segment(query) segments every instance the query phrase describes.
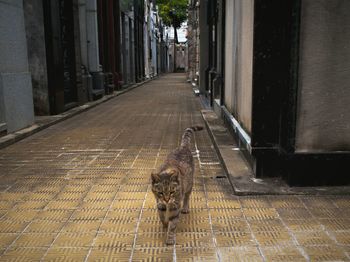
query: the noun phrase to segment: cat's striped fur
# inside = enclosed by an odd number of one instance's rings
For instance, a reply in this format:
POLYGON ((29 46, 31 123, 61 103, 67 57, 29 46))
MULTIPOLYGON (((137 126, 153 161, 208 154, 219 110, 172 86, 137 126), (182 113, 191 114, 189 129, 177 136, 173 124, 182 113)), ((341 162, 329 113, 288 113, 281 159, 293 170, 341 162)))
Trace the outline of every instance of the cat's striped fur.
POLYGON ((169 245, 174 244, 175 240, 176 226, 178 222, 180 212, 185 213, 189 213, 189 198, 192 190, 193 184, 194 165, 193 158, 190 148, 191 137, 194 131, 199 131, 204 128, 200 126, 193 126, 195 127, 186 128, 183 134, 180 147, 179 147, 168 155, 165 161, 156 172, 151 174, 152 182, 152 191, 154 194, 156 199, 159 216, 162 223, 167 229, 167 236, 166 243, 169 245))

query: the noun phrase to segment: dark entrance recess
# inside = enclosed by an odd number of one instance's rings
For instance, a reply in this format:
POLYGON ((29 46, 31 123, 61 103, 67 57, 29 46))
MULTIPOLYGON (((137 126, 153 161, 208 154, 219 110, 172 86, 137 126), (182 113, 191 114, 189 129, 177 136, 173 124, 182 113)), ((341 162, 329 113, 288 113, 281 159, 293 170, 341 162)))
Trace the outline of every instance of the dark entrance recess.
MULTIPOLYGON (((306 161, 298 162, 292 161, 295 157, 294 148, 297 102, 298 67, 300 12, 300 1, 287 1, 283 3, 275 1, 256 0, 254 4, 254 27, 252 101, 251 155, 256 177, 276 176, 283 173, 285 179, 291 184, 297 185, 297 180, 290 179, 290 165, 291 161, 300 166, 305 165, 306 161)), ((305 173, 306 169, 300 173, 306 177, 310 175, 305 173)), ((292 175, 295 179, 297 174, 292 175)))
POLYGON ((72 0, 61 0, 57 1, 53 0, 43 1, 44 13, 44 20, 47 62, 48 80, 49 89, 50 109, 50 114, 57 114, 77 105, 77 101, 76 72, 75 67, 75 51, 74 32, 73 9, 73 4, 72 0))
POLYGON ((205 72, 205 88, 206 96, 209 100, 212 107, 213 104, 213 80, 216 74, 216 70, 217 58, 216 54, 217 32, 217 12, 218 14, 217 5, 217 0, 207 2, 208 8, 207 6, 208 14, 207 20, 208 28, 209 47, 208 54, 208 66, 205 72))
POLYGON ((206 97, 209 99, 211 106, 215 106, 214 100, 218 100, 218 104, 222 106, 224 94, 224 85, 223 80, 224 64, 225 60, 224 57, 225 27, 224 23, 225 5, 225 1, 219 0, 207 1, 208 18, 207 18, 209 42, 208 58, 208 66, 205 72, 206 77, 205 82, 206 97))
POLYGON ((65 107, 69 107, 69 104, 74 103, 77 99, 77 95, 75 81, 75 74, 76 76, 75 67, 75 63, 74 40, 73 19, 72 0, 60 0, 59 4, 61 27, 61 36, 63 55, 64 82, 64 95, 65 107))
POLYGON ((120 86, 120 20, 120 12, 119 1, 107 0, 105 1, 97 1, 98 7, 98 27, 99 49, 100 61, 102 65, 103 69, 105 73, 105 94, 111 94, 114 89, 118 89, 120 86))
POLYGON ((135 78, 136 82, 141 82, 144 78, 144 57, 143 38, 144 14, 144 5, 143 1, 134 1, 134 33, 135 37, 134 41, 135 45, 134 47, 135 59, 135 78))

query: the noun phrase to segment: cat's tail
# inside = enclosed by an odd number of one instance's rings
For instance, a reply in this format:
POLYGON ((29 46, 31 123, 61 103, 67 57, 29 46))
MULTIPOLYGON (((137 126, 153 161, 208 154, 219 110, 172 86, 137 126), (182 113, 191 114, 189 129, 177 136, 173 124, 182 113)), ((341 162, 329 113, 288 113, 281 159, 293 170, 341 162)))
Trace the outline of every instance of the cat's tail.
POLYGON ((183 134, 181 142, 181 147, 184 147, 189 146, 191 140, 192 134, 196 131, 204 130, 202 126, 194 126, 192 127, 186 128, 183 134))

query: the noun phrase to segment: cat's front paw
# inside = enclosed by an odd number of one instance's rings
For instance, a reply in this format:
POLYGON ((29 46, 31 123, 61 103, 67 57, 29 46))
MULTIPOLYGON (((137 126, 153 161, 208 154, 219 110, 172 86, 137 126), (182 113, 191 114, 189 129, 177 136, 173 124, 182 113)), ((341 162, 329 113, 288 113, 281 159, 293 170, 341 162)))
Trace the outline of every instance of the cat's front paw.
POLYGON ((174 238, 167 238, 166 243, 168 245, 174 245, 175 243, 175 242, 174 238))

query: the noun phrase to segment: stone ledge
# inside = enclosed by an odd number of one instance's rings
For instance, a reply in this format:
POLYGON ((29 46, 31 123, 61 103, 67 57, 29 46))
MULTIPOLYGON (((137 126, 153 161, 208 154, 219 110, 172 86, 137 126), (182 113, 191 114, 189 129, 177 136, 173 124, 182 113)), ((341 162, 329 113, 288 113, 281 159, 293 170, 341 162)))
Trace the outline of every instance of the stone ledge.
POLYGON ((259 179, 255 178, 253 171, 245 159, 242 152, 243 148, 240 148, 238 144, 231 135, 220 118, 211 110, 201 110, 201 113, 215 149, 236 195, 317 195, 348 195, 350 191, 350 186, 336 187, 289 187, 280 177, 259 179))

